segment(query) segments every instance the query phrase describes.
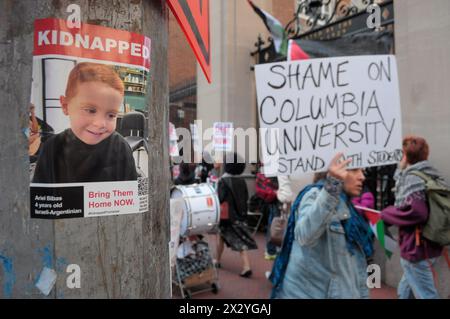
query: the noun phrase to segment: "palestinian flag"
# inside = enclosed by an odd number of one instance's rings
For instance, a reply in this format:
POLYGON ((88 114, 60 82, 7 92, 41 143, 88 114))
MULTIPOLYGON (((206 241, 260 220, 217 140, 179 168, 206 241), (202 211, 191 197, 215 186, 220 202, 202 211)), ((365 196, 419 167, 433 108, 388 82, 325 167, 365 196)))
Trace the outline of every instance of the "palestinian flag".
POLYGON ((304 51, 296 41, 292 39, 291 38, 288 42, 288 48, 287 59, 288 61, 297 60, 305 60, 310 58, 308 54, 304 51))
POLYGON ((287 36, 285 32, 284 28, 278 20, 265 11, 254 5, 251 0, 247 0, 254 10, 262 19, 266 27, 269 31, 274 41, 276 52, 284 56, 288 55, 287 54, 287 36))
POLYGON ((390 258, 392 255, 393 251, 397 249, 398 245, 396 240, 392 237, 385 233, 385 225, 383 221, 380 216, 380 212, 355 205, 355 207, 365 211, 364 212, 365 216, 369 222, 371 228, 377 239, 384 250, 386 255, 390 258))

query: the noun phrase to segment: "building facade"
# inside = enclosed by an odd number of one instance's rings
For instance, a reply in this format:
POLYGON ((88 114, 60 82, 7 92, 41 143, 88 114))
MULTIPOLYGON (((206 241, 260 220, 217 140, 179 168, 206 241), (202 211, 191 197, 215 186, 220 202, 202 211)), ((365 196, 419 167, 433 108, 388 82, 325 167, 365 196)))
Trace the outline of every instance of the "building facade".
MULTIPOLYGON (((418 134, 426 138, 431 146, 430 160, 443 174, 450 182, 450 166, 446 165, 450 154, 447 140, 450 135, 450 126, 448 122, 450 118, 450 91, 446 76, 450 71, 450 41, 450 2, 443 0, 432 1, 425 3, 419 0, 402 1, 396 0, 393 4, 395 19, 393 26, 395 43, 395 54, 397 58, 400 86, 400 93, 402 112, 402 126, 404 134, 418 134)), ((211 127, 214 121, 232 121, 235 127, 246 129, 250 127, 258 127, 255 80, 252 68, 256 61, 250 54, 256 49, 255 44, 259 34, 267 45, 268 32, 260 19, 253 11, 245 0, 219 1, 211 0, 212 81, 209 85, 197 66, 197 119, 202 120, 203 128, 211 127)), ((292 19, 297 7, 298 1, 253 1, 257 6, 270 13, 285 25, 292 19)), ((382 279, 389 285, 395 287, 399 282, 402 272, 400 267, 398 253, 388 260, 382 256, 376 259, 383 269, 382 279)), ((450 275, 443 259, 436 268, 440 280, 439 290, 442 297, 450 298, 450 275)), ((346 1, 360 7, 365 4, 361 1, 346 1)), ((325 9, 324 14, 331 14, 325 9)), ((330 1, 330 5, 337 1, 330 1)), ((381 12, 385 15, 390 12, 381 12)))

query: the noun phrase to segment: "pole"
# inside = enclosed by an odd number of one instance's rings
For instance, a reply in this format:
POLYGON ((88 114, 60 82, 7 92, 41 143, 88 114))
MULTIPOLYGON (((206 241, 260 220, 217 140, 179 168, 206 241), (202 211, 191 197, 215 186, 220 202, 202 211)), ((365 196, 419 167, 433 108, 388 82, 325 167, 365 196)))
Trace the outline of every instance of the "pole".
POLYGON ((0 2, 0 188, 1 197, 0 206, 0 298, 170 298, 169 233, 169 178, 168 155, 168 76, 167 72, 168 12, 163 0, 112 1, 106 0, 5 0, 0 2), (36 18, 54 17, 66 20, 69 14, 65 10, 70 3, 81 6, 81 23, 94 24, 143 34, 151 38, 151 83, 148 87, 149 133, 149 201, 148 212, 140 214, 57 220, 30 219, 29 202, 29 179, 28 142, 23 130, 28 127, 28 110, 30 101, 33 41, 33 23, 36 18), (57 275, 56 283, 47 297, 34 285, 45 267, 52 269, 57 275), (66 271, 71 264, 77 264, 81 270, 81 287, 70 289, 66 282, 69 275, 66 271))

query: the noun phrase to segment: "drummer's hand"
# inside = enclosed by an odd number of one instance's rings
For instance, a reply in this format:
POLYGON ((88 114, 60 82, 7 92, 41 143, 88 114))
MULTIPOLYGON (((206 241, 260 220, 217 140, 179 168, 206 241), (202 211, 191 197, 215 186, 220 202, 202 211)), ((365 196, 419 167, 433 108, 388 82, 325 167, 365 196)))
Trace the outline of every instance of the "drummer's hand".
POLYGON ((351 163, 352 159, 348 159, 343 161, 338 160, 343 156, 343 153, 339 153, 335 155, 335 156, 332 160, 329 166, 328 171, 328 175, 337 179, 341 180, 345 180, 348 174, 347 167, 348 164, 351 163))

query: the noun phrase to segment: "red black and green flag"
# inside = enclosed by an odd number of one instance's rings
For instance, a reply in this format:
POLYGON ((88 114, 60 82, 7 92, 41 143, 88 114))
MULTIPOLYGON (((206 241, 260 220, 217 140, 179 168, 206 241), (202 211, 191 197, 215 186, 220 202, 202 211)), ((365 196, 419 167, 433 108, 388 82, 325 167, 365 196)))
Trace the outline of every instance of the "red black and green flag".
POLYGON ((280 22, 270 14, 253 4, 252 0, 247 0, 257 14, 260 16, 274 41, 276 52, 282 55, 287 56, 287 36, 284 28, 280 22))

